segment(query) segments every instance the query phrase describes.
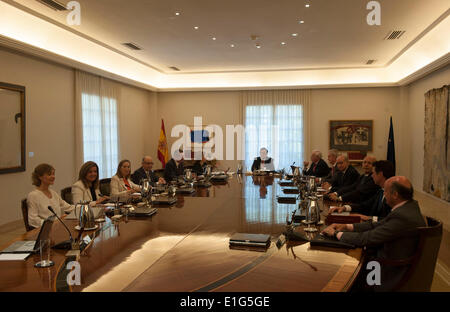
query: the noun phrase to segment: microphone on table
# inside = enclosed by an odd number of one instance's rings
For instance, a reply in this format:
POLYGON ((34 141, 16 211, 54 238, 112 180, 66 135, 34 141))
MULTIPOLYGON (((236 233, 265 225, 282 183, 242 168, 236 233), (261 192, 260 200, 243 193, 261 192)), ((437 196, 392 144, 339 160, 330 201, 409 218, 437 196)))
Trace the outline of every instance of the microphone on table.
POLYGON ((63 225, 66 229, 69 234, 70 238, 70 240, 67 240, 54 245, 52 248, 57 249, 72 249, 73 238, 69 229, 68 228, 65 224, 55 212, 51 206, 48 206, 48 209, 52 212, 63 225))

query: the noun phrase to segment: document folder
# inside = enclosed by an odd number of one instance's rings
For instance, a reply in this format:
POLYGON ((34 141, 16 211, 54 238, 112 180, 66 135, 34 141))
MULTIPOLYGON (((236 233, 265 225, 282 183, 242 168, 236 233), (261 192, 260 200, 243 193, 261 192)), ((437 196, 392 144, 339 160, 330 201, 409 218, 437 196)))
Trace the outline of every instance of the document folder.
POLYGON ((240 233, 236 233, 230 238, 229 243, 231 245, 247 246, 258 247, 268 247, 270 244, 270 235, 266 234, 256 234, 240 233))

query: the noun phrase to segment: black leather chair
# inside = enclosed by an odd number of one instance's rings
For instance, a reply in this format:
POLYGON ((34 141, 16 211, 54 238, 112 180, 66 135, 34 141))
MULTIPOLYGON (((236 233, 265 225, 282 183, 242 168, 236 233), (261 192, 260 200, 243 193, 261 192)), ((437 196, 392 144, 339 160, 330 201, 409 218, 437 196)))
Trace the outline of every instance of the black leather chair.
POLYGON ((110 186, 111 178, 104 178, 106 179, 101 179, 99 182, 100 193, 103 195, 110 196, 110 186))
POLYGON ((430 217, 426 217, 428 226, 418 228, 419 232, 419 240, 417 249, 414 255, 409 258, 400 260, 395 260, 377 259, 382 265, 395 266, 400 266, 409 265, 409 269, 401 280, 394 289, 394 291, 409 292, 426 292, 430 291, 442 237, 442 222, 439 221, 430 217))
POLYGON ((26 198, 21 201, 21 208, 24 222, 25 226, 27 232, 32 230, 35 228, 29 225, 28 216, 28 209, 27 200, 26 198))
POLYGON ((67 187, 61 190, 61 198, 65 201, 70 204, 73 204, 73 199, 71 191, 71 187, 67 187))

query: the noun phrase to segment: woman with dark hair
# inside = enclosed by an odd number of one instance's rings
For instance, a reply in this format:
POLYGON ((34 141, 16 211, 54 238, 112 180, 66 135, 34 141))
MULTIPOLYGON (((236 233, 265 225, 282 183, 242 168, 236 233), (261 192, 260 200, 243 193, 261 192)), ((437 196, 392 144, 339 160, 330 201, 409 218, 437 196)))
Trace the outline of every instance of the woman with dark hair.
POLYGON ((135 192, 140 192, 140 186, 133 183, 130 178, 131 174, 131 162, 128 160, 122 160, 119 164, 116 174, 111 179, 111 184, 110 182, 111 190, 111 196, 116 196, 129 195, 135 192))
POLYGON ((90 201, 89 205, 94 206, 97 204, 103 203, 109 197, 105 196, 101 196, 99 186, 98 165, 92 161, 87 161, 81 168, 79 172, 79 180, 72 185, 72 195, 73 203, 77 204, 82 201, 90 201))
POLYGON ((34 170, 32 174, 32 184, 36 186, 36 189, 29 193, 27 197, 28 211, 28 219, 30 226, 38 228, 42 225, 43 221, 52 215, 48 208, 50 205, 58 216, 61 216, 63 211, 68 212, 74 209, 74 206, 67 203, 57 193, 48 187, 54 184, 55 178, 55 170, 50 164, 39 164, 34 170))

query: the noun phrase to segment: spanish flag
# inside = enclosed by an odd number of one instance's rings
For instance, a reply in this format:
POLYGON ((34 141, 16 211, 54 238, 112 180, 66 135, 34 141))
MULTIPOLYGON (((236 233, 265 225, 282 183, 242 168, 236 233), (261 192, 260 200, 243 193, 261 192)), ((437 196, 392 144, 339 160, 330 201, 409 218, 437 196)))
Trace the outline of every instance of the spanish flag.
POLYGON ((166 137, 164 123, 163 118, 161 128, 158 145, 158 158, 161 162, 162 163, 162 167, 165 168, 165 166, 169 159, 169 154, 168 150, 166 137))

